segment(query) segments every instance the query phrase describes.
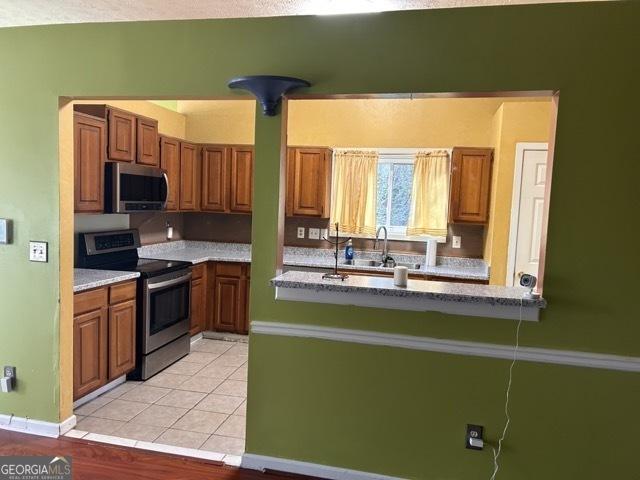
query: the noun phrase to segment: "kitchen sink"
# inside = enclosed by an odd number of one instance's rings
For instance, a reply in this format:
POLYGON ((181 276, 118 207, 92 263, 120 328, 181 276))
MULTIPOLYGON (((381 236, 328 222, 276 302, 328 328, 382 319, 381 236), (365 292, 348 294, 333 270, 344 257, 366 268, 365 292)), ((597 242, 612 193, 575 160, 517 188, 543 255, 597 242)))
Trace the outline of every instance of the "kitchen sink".
POLYGON ((381 266, 381 262, 376 260, 358 259, 354 259, 352 260, 346 260, 344 263, 345 265, 358 266, 376 267, 380 267, 381 266))

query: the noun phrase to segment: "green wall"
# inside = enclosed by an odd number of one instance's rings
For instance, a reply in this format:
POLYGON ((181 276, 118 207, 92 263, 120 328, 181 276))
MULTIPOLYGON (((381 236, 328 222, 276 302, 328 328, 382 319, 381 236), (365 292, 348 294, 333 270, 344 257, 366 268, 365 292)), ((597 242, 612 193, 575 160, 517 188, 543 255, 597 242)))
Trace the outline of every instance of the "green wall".
MULTIPOLYGON (((559 89, 561 93, 550 218, 545 295, 550 303, 540 323, 523 326, 522 343, 529 346, 640 356, 637 293, 636 184, 640 168, 636 154, 638 95, 637 83, 639 2, 601 3, 440 10, 356 16, 109 24, 0 29, 0 216, 15 219, 15 244, 0 247, 0 363, 18 366, 20 391, 0 397, 0 412, 52 421, 58 420, 58 195, 57 108, 59 96, 138 96, 168 98, 232 95, 224 85, 236 75, 266 73, 298 76, 312 81, 314 93, 432 92, 559 89), (27 240, 49 240, 51 261, 45 265, 27 262, 27 240)), ((488 452, 469 452, 462 448, 464 424, 482 421, 492 439, 502 426, 502 399, 508 362, 405 350, 253 335, 251 341, 247 448, 250 452, 415 478, 464 479, 487 478, 491 463, 488 452)), ((631 425, 639 425, 640 386, 636 374, 522 363, 517 367, 513 395, 513 429, 505 446, 504 478, 632 478, 638 471, 631 425)), ((512 321, 336 306, 275 302, 268 281, 275 271, 280 119, 257 116, 251 319, 313 324, 504 344, 513 340, 515 325, 512 321)))

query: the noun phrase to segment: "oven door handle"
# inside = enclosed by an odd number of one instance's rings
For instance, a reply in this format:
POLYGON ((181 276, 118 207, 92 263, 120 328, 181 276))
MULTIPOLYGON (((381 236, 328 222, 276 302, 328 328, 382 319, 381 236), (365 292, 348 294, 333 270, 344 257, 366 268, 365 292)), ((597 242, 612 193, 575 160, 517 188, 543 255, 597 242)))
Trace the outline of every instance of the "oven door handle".
POLYGON ((192 276, 191 271, 189 273, 177 278, 157 283, 153 283, 149 282, 147 286, 148 290, 152 291, 158 289, 167 287, 186 282, 190 280, 192 276))

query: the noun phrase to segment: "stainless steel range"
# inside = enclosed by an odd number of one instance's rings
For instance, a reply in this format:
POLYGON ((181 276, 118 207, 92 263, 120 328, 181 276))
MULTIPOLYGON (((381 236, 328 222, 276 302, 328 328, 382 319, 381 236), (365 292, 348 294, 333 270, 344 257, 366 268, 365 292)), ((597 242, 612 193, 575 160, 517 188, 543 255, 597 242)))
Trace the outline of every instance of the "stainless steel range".
POLYGON ((78 257, 76 265, 80 268, 139 272, 137 299, 136 369, 128 375, 129 379, 146 380, 189 353, 190 349, 190 338, 189 334, 190 312, 191 264, 187 262, 138 258, 137 252, 140 242, 137 230, 123 230, 121 231, 82 233, 79 239, 78 257))

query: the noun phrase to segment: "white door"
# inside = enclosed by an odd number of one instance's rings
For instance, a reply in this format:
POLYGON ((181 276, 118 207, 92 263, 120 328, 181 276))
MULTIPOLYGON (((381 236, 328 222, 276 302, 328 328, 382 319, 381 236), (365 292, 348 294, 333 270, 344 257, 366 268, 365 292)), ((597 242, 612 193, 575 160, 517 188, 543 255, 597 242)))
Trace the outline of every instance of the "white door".
POLYGON ((538 269, 545 188, 548 147, 547 143, 518 143, 516 147, 516 155, 514 187, 510 233, 509 255, 506 285, 518 285, 518 274, 526 273, 538 276, 538 269))

